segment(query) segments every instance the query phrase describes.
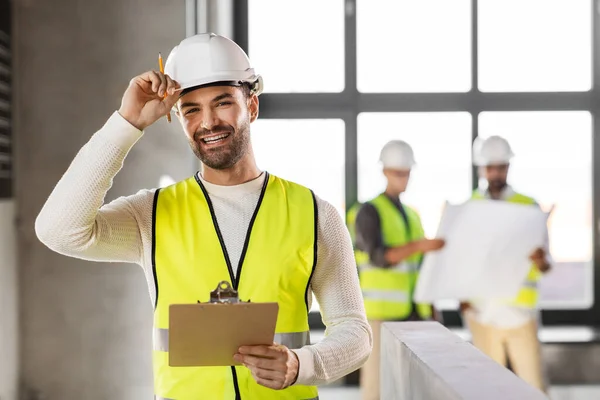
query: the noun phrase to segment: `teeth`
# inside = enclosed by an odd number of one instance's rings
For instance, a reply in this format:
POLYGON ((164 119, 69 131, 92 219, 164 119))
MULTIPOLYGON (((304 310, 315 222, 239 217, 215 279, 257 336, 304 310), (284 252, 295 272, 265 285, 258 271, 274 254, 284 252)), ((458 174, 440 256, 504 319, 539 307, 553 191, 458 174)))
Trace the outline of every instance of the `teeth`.
POLYGON ((203 141, 207 143, 212 143, 225 138, 230 134, 223 134, 214 137, 208 138, 204 138, 203 141))

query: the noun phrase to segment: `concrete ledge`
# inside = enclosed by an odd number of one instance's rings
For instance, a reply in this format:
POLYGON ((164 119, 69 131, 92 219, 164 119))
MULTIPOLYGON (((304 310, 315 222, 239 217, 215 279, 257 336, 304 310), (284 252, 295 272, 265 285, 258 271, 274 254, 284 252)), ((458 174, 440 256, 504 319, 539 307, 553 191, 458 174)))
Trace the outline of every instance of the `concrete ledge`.
POLYGON ((505 400, 509 399, 528 400, 537 400, 548 399, 544 394, 526 383, 505 368, 496 363, 474 347, 460 338, 437 322, 390 322, 383 324, 382 330, 381 361, 381 398, 388 400, 505 400))

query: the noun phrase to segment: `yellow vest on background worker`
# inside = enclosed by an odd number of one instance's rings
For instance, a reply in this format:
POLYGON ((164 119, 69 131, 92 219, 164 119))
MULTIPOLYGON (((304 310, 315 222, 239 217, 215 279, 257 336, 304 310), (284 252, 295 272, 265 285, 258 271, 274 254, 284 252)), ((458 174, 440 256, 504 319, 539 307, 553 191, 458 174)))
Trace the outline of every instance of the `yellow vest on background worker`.
MULTIPOLYGON (((371 265, 368 254, 355 247, 355 256, 359 272, 360 283, 363 295, 367 318, 373 320, 400 320, 409 317, 413 310, 413 294, 418 277, 418 273, 422 257, 421 253, 414 254, 397 265, 387 268, 371 265)), ((396 206, 386 195, 382 194, 368 202, 374 206, 378 213, 380 221, 384 245, 389 248, 401 246, 423 238, 424 232, 418 213, 410 207, 404 206, 407 217, 407 222, 396 206)), ((356 205, 350 209, 347 221, 351 236, 355 238, 355 220, 360 206, 356 205)), ((431 318, 431 306, 427 304, 417 304, 417 312, 421 318, 426 319, 431 318)))
POLYGON ((153 261, 157 296, 154 317, 154 348, 153 357, 156 398, 180 400, 255 400, 316 399, 318 395, 317 387, 297 385, 278 391, 259 385, 246 367, 170 367, 168 348, 169 306, 175 303, 187 303, 208 302, 210 293, 220 281, 228 281, 237 289, 241 300, 256 302, 277 302, 279 306, 275 341, 293 350, 309 344, 308 305, 306 296, 316 261, 316 205, 312 192, 304 187, 267 174, 255 214, 251 221, 239 267, 230 263, 207 192, 200 181, 194 177, 157 191, 155 198, 153 221, 153 261), (238 271, 234 280, 233 268, 238 271))
MULTIPOLYGON (((526 278, 516 298, 510 301, 510 304, 520 307, 534 309, 538 302, 539 293, 538 290, 538 283, 541 278, 542 274, 539 270, 536 265, 532 265, 526 278)), ((529 205, 533 206, 537 204, 533 198, 517 193, 515 193, 504 201, 517 204, 529 205)), ((474 191, 472 198, 475 200, 482 200, 486 198, 478 191, 474 191)))
POLYGON ((346 213, 346 223, 351 239, 353 245, 355 245, 356 237, 356 218, 361 207, 363 204, 358 202, 351 206, 346 213))

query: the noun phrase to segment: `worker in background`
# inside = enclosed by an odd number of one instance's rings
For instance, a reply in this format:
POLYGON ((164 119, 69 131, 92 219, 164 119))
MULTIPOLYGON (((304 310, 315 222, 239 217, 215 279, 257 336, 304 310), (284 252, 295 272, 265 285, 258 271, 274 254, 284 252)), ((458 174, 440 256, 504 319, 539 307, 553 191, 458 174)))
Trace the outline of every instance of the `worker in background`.
MULTIPOLYGON (((538 291, 537 287, 540 277, 550 269, 550 262, 547 244, 544 248, 533 249, 530 258, 532 264, 529 272, 516 298, 511 300, 483 301, 462 302, 461 309, 471 331, 474 345, 500 364, 506 366, 508 360, 513 371, 525 381, 545 392, 539 341, 537 335, 538 325, 536 308, 538 301, 538 291)), ((510 161, 513 155, 510 145, 503 137, 493 136, 483 141, 475 141, 473 159, 488 187, 476 190, 473 195, 473 199, 488 199, 534 206, 538 206, 534 199, 514 191, 507 181, 510 161)))
MULTIPOLYGON (((165 72, 147 71, 133 78, 123 96, 120 107, 80 151, 51 194, 36 220, 36 232, 41 241, 56 252, 88 260, 139 263, 145 273, 154 310, 154 370, 156 399, 318 399, 317 386, 340 378, 362 366, 371 351, 371 330, 366 320, 351 241, 344 222, 334 207, 304 187, 262 171, 257 167, 251 143, 250 126, 258 117, 262 78, 255 73, 246 54, 236 43, 222 36, 207 33, 185 38, 171 53, 165 65, 165 72), (173 368, 168 365, 168 312, 170 304, 205 302, 221 280, 227 280, 238 290, 240 298, 258 302, 278 302, 279 310, 276 332, 280 343, 266 346, 244 346, 232 358, 243 365, 234 367, 173 368), (203 163, 201 171, 186 179, 164 188, 147 190, 103 204, 105 196, 131 148, 144 137, 143 131, 174 108, 193 152, 203 163), (313 292, 319 304, 328 335, 319 344, 310 344, 308 317, 313 292)), ((280 147, 281 152, 294 150, 280 147)))
POLYGON ((355 240, 355 254, 367 316, 373 332, 373 352, 361 371, 360 383, 363 400, 378 400, 380 396, 380 344, 381 324, 385 321, 414 321, 431 319, 433 315, 432 306, 427 304, 414 304, 413 295, 423 254, 443 247, 444 243, 441 239, 426 240, 419 214, 401 202, 400 196, 406 190, 415 161, 412 148, 404 141, 394 140, 387 143, 381 150, 380 159, 387 182, 384 192, 361 206, 350 210, 348 218, 349 229, 355 240))

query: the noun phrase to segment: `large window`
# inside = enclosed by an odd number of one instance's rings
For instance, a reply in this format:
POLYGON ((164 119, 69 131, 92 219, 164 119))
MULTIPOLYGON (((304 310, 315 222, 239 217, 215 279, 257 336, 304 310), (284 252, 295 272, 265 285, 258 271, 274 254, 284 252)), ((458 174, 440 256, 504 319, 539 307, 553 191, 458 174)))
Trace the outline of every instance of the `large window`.
POLYGON ((586 0, 479 0, 479 35, 478 39, 479 63, 479 87, 481 91, 502 92, 512 91, 517 92, 583 91, 591 89, 592 75, 591 51, 592 29, 591 1, 586 0))
POLYGON ((344 0, 306 0, 302 1, 286 0, 250 0, 248 16, 249 32, 249 48, 255 68, 264 78, 266 92, 341 92, 344 88, 344 0))
MULTIPOLYGON (((517 154, 511 167, 510 180, 517 190, 535 197, 544 209, 555 208, 549 221, 551 250, 557 267, 541 282, 543 324, 600 324, 600 302, 593 301, 600 293, 600 273, 593 273, 600 266, 594 261, 598 252, 595 217, 599 215, 600 176, 592 173, 600 164, 594 156, 600 131, 597 121, 600 92, 591 78, 600 73, 600 63, 592 63, 600 41, 592 41, 597 10, 592 0, 342 0, 297 2, 289 0, 241 0, 235 2, 243 30, 236 32, 236 40, 245 47, 258 72, 265 77, 266 92, 261 96, 260 120, 252 127, 255 147, 261 167, 309 186, 344 213, 347 206, 371 198, 384 189, 385 183, 378 160, 379 150, 389 139, 400 138, 413 145, 417 161, 404 201, 417 209, 422 217, 427 236, 434 236, 444 201, 456 203, 466 200, 477 185, 477 170, 472 167, 471 146, 474 138, 497 134, 508 138, 517 154)), ((456 310, 444 312, 445 323, 452 327, 462 323, 456 310)))
POLYGON ((470 0, 418 0, 357 0, 357 87, 362 92, 467 92, 471 87, 471 54, 470 37, 471 23, 470 0))

